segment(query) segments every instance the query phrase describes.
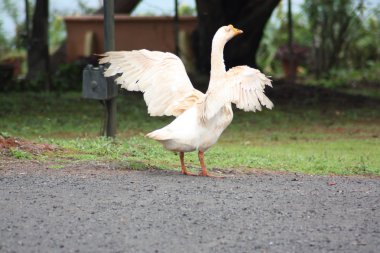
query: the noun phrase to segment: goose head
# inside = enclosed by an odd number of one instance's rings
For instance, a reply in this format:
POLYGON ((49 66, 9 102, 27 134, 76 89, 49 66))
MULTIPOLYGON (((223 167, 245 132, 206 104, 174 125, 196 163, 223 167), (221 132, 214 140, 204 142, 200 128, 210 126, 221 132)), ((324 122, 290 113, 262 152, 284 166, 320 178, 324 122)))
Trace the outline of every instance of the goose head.
POLYGON ((226 43, 235 36, 240 34, 244 32, 243 31, 234 27, 234 26, 230 24, 231 25, 220 27, 214 36, 213 40, 215 41, 219 41, 225 44, 226 43))

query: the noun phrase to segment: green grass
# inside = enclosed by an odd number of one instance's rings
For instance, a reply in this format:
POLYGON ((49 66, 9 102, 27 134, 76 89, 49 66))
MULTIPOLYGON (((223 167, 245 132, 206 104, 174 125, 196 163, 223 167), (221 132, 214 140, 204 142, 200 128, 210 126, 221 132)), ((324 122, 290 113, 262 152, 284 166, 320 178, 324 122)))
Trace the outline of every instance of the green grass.
POLYGON ((19 159, 32 159, 33 155, 28 152, 21 150, 17 148, 10 148, 9 151, 9 155, 12 157, 19 159))
MULTIPOLYGON (((255 113, 236 111, 233 122, 223 134, 218 143, 205 154, 206 164, 211 169, 247 172, 253 169, 273 170, 314 174, 365 175, 380 175, 380 112, 378 108, 368 107, 333 106, 307 107, 301 108, 288 105, 276 105, 275 110, 255 113)), ((33 155, 20 150, 11 151, 12 156, 28 159, 46 159, 52 161, 57 161, 58 165, 52 168, 60 169, 63 160, 97 160, 117 162, 128 168, 142 169, 150 167, 179 170, 179 158, 171 152, 164 150, 159 143, 144 137, 145 134, 170 122, 173 118, 163 117, 149 117, 146 112, 146 107, 140 95, 132 94, 118 97, 118 134, 116 139, 109 139, 98 136, 102 127, 103 109, 99 102, 81 99, 79 93, 65 93, 59 96, 55 94, 21 93, 0 94, 0 132, 34 141, 55 144, 63 149, 38 155, 33 155)), ((186 165, 195 170, 199 169, 199 165, 196 152, 185 154, 186 165)))

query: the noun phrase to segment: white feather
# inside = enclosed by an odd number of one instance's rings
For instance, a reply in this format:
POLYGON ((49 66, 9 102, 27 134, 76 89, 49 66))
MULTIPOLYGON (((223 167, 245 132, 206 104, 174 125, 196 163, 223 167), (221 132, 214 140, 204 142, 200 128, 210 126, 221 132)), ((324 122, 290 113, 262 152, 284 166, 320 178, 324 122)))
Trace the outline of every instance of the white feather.
MULTIPOLYGON (((177 116, 185 110, 177 110, 178 101, 182 100, 186 100, 186 96, 196 96, 200 98, 205 95, 199 91, 194 89, 187 75, 183 64, 179 58, 173 54, 154 51, 149 51, 144 49, 143 50, 112 52, 108 52, 103 55, 104 57, 99 60, 100 64, 111 63, 104 74, 107 77, 122 73, 122 75, 115 79, 116 83, 121 84, 121 87, 131 91, 141 91, 145 93, 144 98, 148 107, 148 111, 151 116, 161 116, 165 115, 170 116, 177 116)), ((193 104, 189 104, 189 107, 193 104)))
POLYGON ((212 106, 207 105, 204 114, 205 119, 212 118, 226 103, 235 103, 238 108, 247 111, 254 111, 258 110, 261 111, 262 107, 263 105, 269 109, 273 109, 273 103, 264 95, 264 89, 266 85, 271 86, 271 81, 263 74, 258 70, 245 66, 238 66, 233 68, 221 75, 216 76, 221 79, 217 81, 213 80, 210 80, 210 86, 206 94, 208 104, 212 104, 212 106))

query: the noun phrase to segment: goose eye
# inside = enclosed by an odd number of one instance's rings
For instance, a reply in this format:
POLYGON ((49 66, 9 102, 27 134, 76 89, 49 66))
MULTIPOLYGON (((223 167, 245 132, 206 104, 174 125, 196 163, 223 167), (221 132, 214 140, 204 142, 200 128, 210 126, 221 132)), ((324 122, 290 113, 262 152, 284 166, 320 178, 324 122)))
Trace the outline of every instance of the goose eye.
POLYGON ((228 27, 225 27, 225 31, 227 32, 231 31, 231 27, 230 26, 226 26, 228 27))

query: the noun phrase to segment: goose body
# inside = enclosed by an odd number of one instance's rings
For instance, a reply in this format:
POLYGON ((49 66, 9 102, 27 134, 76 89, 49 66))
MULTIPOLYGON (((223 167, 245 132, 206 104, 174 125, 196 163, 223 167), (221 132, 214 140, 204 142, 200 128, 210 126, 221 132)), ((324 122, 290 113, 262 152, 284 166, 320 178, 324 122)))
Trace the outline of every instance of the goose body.
POLYGON ((133 91, 143 91, 144 99, 148 107, 148 113, 152 116, 177 116, 172 122, 163 128, 148 133, 147 137, 157 140, 168 150, 179 152, 180 156, 182 173, 188 175, 184 161, 184 152, 197 151, 201 166, 200 176, 209 176, 204 161, 204 152, 216 143, 222 133, 232 121, 233 113, 230 103, 235 103, 238 108, 247 111, 261 110, 261 105, 270 109, 274 106, 264 93, 265 85, 271 86, 271 81, 258 70, 245 66, 237 66, 226 71, 223 56, 223 50, 226 43, 233 37, 243 32, 230 25, 219 28, 214 36, 212 44, 210 80, 208 89, 205 94, 193 88, 183 64, 179 58, 173 54, 155 51, 142 50, 109 52, 105 53, 100 60, 100 64, 110 63, 104 74, 106 77, 121 74, 115 81, 123 88, 133 91))
POLYGON ((227 105, 214 116, 210 119, 204 120, 201 119, 203 106, 202 103, 194 105, 180 115, 168 125, 162 128, 147 134, 147 136, 162 143, 165 148, 172 151, 183 152, 199 151, 204 152, 216 143, 222 133, 231 122, 233 115, 231 105, 227 105))

